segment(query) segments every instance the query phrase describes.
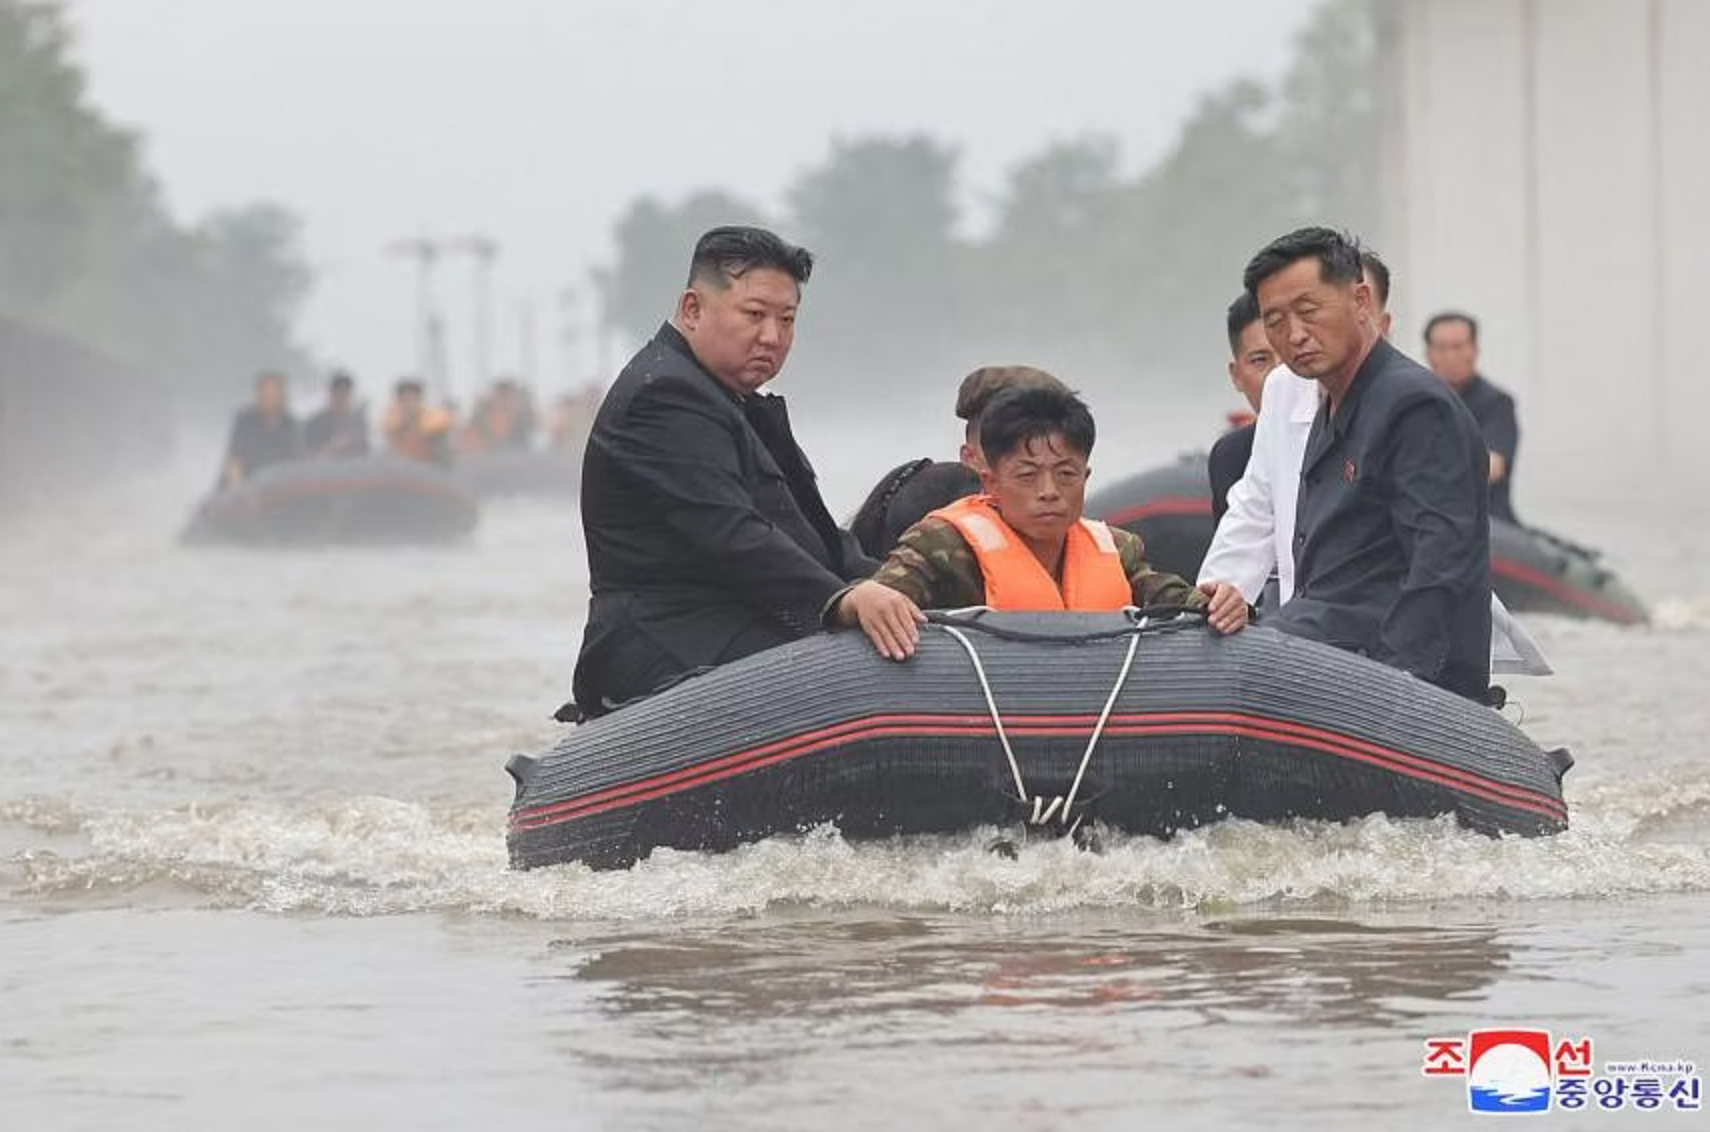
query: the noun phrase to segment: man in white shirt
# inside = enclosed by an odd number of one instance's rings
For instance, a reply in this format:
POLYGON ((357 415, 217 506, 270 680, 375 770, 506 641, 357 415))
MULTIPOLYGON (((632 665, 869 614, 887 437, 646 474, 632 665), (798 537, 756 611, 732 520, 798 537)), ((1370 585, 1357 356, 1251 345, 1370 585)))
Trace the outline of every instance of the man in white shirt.
MULTIPOLYGON (((1299 479, 1311 426, 1319 408, 1319 383, 1298 377, 1285 366, 1278 366, 1265 378, 1249 461, 1243 477, 1229 490, 1227 512, 1220 521, 1198 576, 1199 583, 1222 581, 1235 585, 1251 603, 1258 603, 1274 571, 1278 585, 1277 606, 1286 603, 1294 593, 1295 571, 1294 546, 1299 479)), ((1552 670, 1535 643, 1492 594, 1492 672, 1547 676, 1552 670)), ((1388 268, 1373 252, 1362 251, 1364 273, 1379 307, 1378 333, 1387 338, 1392 320, 1387 308, 1390 280, 1388 268)))

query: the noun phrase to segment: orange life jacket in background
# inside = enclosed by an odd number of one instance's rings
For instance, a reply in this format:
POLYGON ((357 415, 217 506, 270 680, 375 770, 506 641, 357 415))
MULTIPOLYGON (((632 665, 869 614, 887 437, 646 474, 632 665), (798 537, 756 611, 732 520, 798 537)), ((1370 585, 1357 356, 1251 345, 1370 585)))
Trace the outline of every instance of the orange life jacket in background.
POLYGON ((1067 531, 1061 590, 1036 556, 1002 518, 987 496, 977 495, 964 498, 930 514, 952 524, 974 552, 984 578, 987 606, 1006 611, 1115 611, 1133 604, 1132 590, 1112 532, 1105 523, 1083 518, 1067 531))

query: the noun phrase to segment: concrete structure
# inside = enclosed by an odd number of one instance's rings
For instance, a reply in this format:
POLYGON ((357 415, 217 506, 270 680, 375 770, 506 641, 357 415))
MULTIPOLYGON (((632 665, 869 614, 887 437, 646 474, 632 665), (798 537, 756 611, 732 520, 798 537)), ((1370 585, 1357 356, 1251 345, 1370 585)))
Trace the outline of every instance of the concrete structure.
POLYGON ((1702 413, 1710 392, 1700 319, 1710 313, 1710 127, 1701 116, 1710 105, 1710 0, 1393 0, 1384 6, 1382 48, 1388 63, 1385 229, 1379 245, 1396 266, 1397 340, 1420 355, 1419 327, 1438 308, 1461 307, 1481 318, 1484 371, 1519 398, 1523 433, 1517 504, 1525 516, 1528 499, 1710 482, 1710 444, 1702 413))
POLYGON ((173 403, 161 383, 144 373, 71 340, 0 314, 0 515, 32 505, 50 505, 73 492, 95 487, 105 480, 160 464, 171 452, 173 403))

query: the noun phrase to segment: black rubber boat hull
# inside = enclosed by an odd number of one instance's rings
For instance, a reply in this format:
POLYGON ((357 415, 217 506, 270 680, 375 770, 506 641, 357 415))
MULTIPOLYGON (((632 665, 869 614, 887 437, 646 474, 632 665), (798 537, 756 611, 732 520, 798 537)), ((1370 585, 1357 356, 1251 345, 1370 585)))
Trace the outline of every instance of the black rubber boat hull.
MULTIPOLYGON (((512 866, 523 868, 577 861, 599 868, 624 867, 661 847, 714 851, 831 822, 850 839, 947 832, 1016 821, 1026 814, 967 652, 942 629, 927 627, 920 652, 905 665, 881 660, 859 633, 823 635, 734 663, 573 730, 545 756, 510 761, 517 788, 507 838, 512 866)), ((1407 818, 1452 814, 1465 826, 1490 833, 1548 834, 1567 826, 1559 776, 1571 760, 1547 754, 1499 714, 1362 658, 1258 628, 1221 639, 1193 620, 1147 631, 1086 773, 1075 814, 1119 831, 1162 836, 1230 817, 1277 823, 1299 818, 1342 820, 1379 812, 1407 818)), ((965 632, 983 660, 1030 798, 1067 796, 1091 732, 1127 653, 1127 636, 1086 643, 1005 641, 971 630, 965 632)), ((986 615, 994 625, 1059 633, 1121 630, 1127 619, 1119 614, 986 615)))
POLYGON ((479 508, 475 495, 444 471, 415 462, 383 456, 354 459, 303 461, 266 468, 240 487, 213 495, 200 506, 183 535, 184 543, 256 546, 401 545, 447 543, 466 538, 478 524, 479 508))
POLYGON ((580 491, 580 454, 541 450, 499 450, 462 457, 457 464, 455 474, 473 493, 482 498, 517 497, 561 499, 575 499, 580 491))
MULTIPOLYGON (((1602 565, 1598 553, 1533 528, 1492 520, 1492 587, 1510 611, 1547 613, 1626 624, 1642 624, 1649 620, 1645 605, 1615 574, 1602 565)), ((1149 561, 1157 568, 1191 579, 1197 577, 1215 531, 1205 456, 1191 454, 1172 464, 1139 473, 1091 495, 1085 512, 1140 535, 1146 544, 1149 561)))

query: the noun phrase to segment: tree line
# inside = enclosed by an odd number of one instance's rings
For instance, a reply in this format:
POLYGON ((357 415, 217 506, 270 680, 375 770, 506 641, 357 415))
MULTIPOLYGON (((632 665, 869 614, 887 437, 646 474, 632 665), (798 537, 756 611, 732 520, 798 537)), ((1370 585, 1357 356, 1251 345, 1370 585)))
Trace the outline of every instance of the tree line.
POLYGON ((186 402, 227 403, 260 365, 299 370, 307 365, 292 326, 312 276, 300 253, 298 220, 279 206, 262 204, 221 212, 187 225, 174 220, 146 163, 138 138, 105 118, 89 101, 85 76, 73 58, 71 32, 59 4, 0 0, 0 314, 113 357, 128 369, 152 374, 186 402))
POLYGON ((1247 260, 1266 240, 1303 223, 1326 223, 1371 235, 1380 219, 1377 43, 1381 0, 1328 0, 1301 30, 1286 72, 1272 85, 1237 79, 1203 97, 1168 152, 1139 175, 1124 175, 1118 146, 1108 138, 1090 137, 1056 142, 1013 169, 1003 185, 989 229, 974 237, 962 236, 955 147, 925 135, 836 140, 823 160, 798 174, 773 213, 727 188, 706 186, 673 203, 646 197, 633 202, 614 227, 615 260, 597 275, 608 329, 633 342, 652 334, 683 281, 688 249, 699 232, 719 223, 763 223, 812 249, 819 258, 791 368, 852 379, 839 384, 864 393, 895 391, 954 362, 1068 357, 1145 382, 1178 379, 1185 368, 1214 364, 1222 347, 1222 315, 1247 260))

